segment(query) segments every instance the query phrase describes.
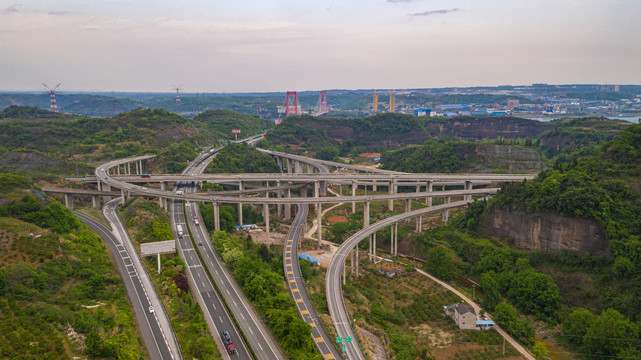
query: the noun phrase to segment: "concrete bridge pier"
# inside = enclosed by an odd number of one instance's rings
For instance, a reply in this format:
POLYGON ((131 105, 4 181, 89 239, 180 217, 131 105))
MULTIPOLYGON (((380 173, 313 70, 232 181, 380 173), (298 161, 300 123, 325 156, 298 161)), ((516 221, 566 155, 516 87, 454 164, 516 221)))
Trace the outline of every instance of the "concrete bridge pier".
POLYGON ((263 206, 263 217, 264 215, 266 233, 269 239, 270 230, 270 228, 269 221, 270 223, 269 214, 269 207, 267 203, 266 202, 263 206))
MULTIPOLYGON (((111 191, 111 187, 109 184, 103 183, 102 186, 102 191, 109 192, 111 191)), ((105 196, 103 200, 104 200, 105 204, 106 203, 110 201, 111 201, 111 196, 105 196)))
MULTIPOLYGON (((280 217, 283 211, 282 211, 284 204, 280 203, 278 203, 277 206, 277 212, 276 217, 280 217)), ((277 190, 279 191, 276 191, 276 197, 279 198, 283 197, 282 191, 281 190, 277 190)), ((279 180, 277 180, 276 185, 276 187, 280 187, 281 185, 281 181, 279 180)))
POLYGON ((126 173, 127 175, 131 175, 131 163, 128 162, 127 165, 126 169, 126 173))
POLYGON ((126 198, 126 194, 124 189, 121 189, 121 200, 123 204, 125 203, 127 199, 126 198))
POLYGON ((398 254, 398 223, 395 223, 394 240, 394 256, 397 256, 398 254))
POLYGON ((142 160, 139 160, 139 166, 140 174, 143 174, 143 164, 142 160))
POLYGON ((285 158, 285 161, 287 169, 287 173, 290 174, 292 173, 292 160, 285 158))
POLYGON ((299 174, 303 172, 302 169, 302 163, 300 161, 296 161, 295 164, 295 173, 299 173, 299 174))
MULTIPOLYGON (((242 203, 238 203, 238 209, 237 213, 238 217, 238 223, 241 227, 243 224, 243 212, 242 203)), ((239 191, 243 191, 244 189, 244 183, 243 181, 239 181, 239 191)), ((242 197, 242 195, 239 195, 239 197, 242 197)))
POLYGON ((73 195, 69 193, 65 193, 64 196, 64 198, 65 206, 69 209, 73 210, 73 195))
POLYGON ((214 212, 214 229, 216 230, 220 230, 220 204, 216 202, 214 203, 212 203, 214 212))
POLYGON ((314 183, 314 197, 317 198, 319 197, 319 189, 320 185, 318 180, 315 180, 314 183))
MULTIPOLYGON (((284 218, 285 220, 289 220, 291 217, 291 204, 287 203, 288 204, 285 204, 284 218)), ((286 191, 286 197, 287 199, 291 198, 291 190, 289 187, 286 191)))
MULTIPOLYGON (((468 180, 466 180, 465 183, 465 190, 471 190, 473 189, 473 185, 472 181, 468 180)), ((465 195, 464 198, 464 200, 468 201, 472 199, 472 195, 465 195)))
POLYGON ((318 242, 317 244, 320 249, 322 246, 322 218, 321 214, 322 210, 322 206, 321 203, 316 203, 317 221, 318 226, 317 227, 317 236, 318 242))
POLYGON ((94 209, 98 209, 99 210, 101 209, 100 196, 98 195, 92 195, 92 204, 94 209))
MULTIPOLYGON (((161 197, 159 197, 159 205, 161 209, 165 209, 166 210, 165 202, 165 198, 161 197)), ((161 181, 160 183, 160 187, 162 191, 165 191, 165 182, 161 181)))
MULTIPOLYGON (((352 197, 356 196, 357 185, 356 181, 352 180, 352 191, 351 195, 352 197)), ((355 213, 356 209, 356 202, 353 201, 352 204, 352 213, 355 213)))
POLYGON ((377 185, 376 181, 374 181, 372 187, 372 191, 375 192, 377 191, 377 185))
POLYGON ((377 240, 376 232, 372 235, 373 239, 373 243, 372 254, 373 261, 377 260, 376 259, 377 240))
POLYGON ((422 230, 422 215, 419 215, 416 219, 416 232, 421 232, 422 230))
MULTIPOLYGON (((390 181, 389 184, 388 189, 389 194, 392 195, 396 193, 395 191, 396 189, 396 185, 394 181, 390 181)), ((389 199, 388 202, 388 209, 389 211, 393 211, 394 207, 394 201, 393 199, 389 199)))
MULTIPOLYGON (((426 188, 426 192, 432 192, 433 190, 433 185, 431 180, 429 181, 427 181, 426 188)), ((432 197, 426 197, 426 205, 428 206, 432 206, 432 197)))
POLYGON ((411 211, 411 199, 405 199, 405 212, 407 212, 411 211))
POLYGON ((307 173, 311 174, 314 173, 315 169, 315 167, 310 164, 307 164, 307 173))
MULTIPOLYGON (((442 213, 442 219, 444 223, 447 223, 449 219, 449 217, 450 209, 444 209, 442 213)), ((446 203, 450 203, 451 201, 451 197, 448 196, 446 199, 446 203)))

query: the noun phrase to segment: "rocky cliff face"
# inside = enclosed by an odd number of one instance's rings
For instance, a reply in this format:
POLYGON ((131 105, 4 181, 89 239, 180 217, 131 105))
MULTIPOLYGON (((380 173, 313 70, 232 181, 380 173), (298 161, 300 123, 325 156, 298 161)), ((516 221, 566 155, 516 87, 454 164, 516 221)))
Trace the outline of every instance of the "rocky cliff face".
POLYGON ((593 255, 605 255, 608 250, 608 243, 601 225, 593 221, 585 219, 568 218, 552 214, 542 214, 538 213, 532 214, 519 211, 510 211, 491 209, 487 213, 480 229, 482 233, 492 236, 511 239, 517 247, 532 250, 539 249, 554 252, 564 249, 569 249, 581 254, 587 252, 593 255))
POLYGON ((540 153, 535 148, 516 145, 498 145, 480 144, 474 147, 474 157, 480 160, 475 162, 471 172, 486 172, 499 169, 510 173, 515 172, 523 172, 542 171, 550 168, 546 163, 542 161, 540 153))

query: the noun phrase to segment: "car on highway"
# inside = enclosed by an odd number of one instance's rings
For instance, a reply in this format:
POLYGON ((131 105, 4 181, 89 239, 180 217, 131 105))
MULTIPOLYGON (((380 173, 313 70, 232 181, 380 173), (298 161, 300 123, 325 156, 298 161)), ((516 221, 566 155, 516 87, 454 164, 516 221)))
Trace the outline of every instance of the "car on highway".
POLYGON ((148 174, 141 174, 140 177, 143 178, 149 178, 152 177, 148 174))
POLYGON ((235 346, 232 341, 228 332, 226 331, 222 331, 221 336, 224 342, 228 354, 235 354, 236 352, 235 346))
POLYGON ((149 306, 149 310, 148 308, 150 314, 153 314, 155 310, 154 310, 153 306, 149 306))
POLYGON ((195 225, 199 225, 199 222, 198 217, 194 217, 194 221, 195 225))

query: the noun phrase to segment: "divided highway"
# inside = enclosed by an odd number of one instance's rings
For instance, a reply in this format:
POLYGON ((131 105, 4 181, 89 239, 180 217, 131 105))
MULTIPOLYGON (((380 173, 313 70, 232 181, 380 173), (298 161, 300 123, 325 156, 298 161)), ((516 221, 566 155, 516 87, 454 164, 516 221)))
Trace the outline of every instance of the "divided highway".
MULTIPOLYGON (((272 359, 281 359, 285 358, 277 343, 272 337, 240 288, 220 259, 219 255, 214 249, 209 234, 202 221, 197 225, 193 219, 202 217, 197 203, 187 202, 185 206, 187 221, 194 239, 205 265, 225 299, 237 322, 255 353, 257 359, 263 360, 272 359)), ((208 164, 207 160, 215 155, 217 151, 205 154, 204 158, 199 157, 198 161, 194 161, 191 166, 186 169, 184 173, 189 174, 195 174, 202 173, 208 164)), ((195 190, 190 187, 185 189, 186 192, 195 190)))
POLYGON ((75 212, 80 219, 102 237, 112 251, 139 325, 149 354, 151 359, 178 359, 182 358, 176 341, 171 332, 171 324, 154 289, 144 270, 140 261, 135 261, 137 254, 133 256, 130 248, 122 241, 123 237, 114 225, 122 226, 117 216, 115 225, 113 221, 115 214, 113 212, 116 206, 119 205, 120 199, 116 199, 109 203, 105 210, 105 214, 113 215, 109 221, 116 231, 113 232, 102 223, 84 214, 75 212), (149 306, 153 306, 154 312, 149 312, 149 306))

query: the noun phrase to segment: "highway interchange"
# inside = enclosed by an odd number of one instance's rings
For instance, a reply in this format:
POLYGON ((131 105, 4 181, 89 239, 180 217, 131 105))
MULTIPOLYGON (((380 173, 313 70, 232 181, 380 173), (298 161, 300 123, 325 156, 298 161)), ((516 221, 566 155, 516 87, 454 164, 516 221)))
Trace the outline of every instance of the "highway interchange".
MULTIPOLYGON (((153 179, 129 176, 110 176, 110 168, 131 162, 146 160, 153 156, 146 156, 117 160, 97 167, 95 173, 101 183, 120 189, 124 198, 125 194, 132 194, 172 199, 170 210, 173 228, 175 233, 177 224, 188 230, 182 237, 177 236, 178 249, 186 264, 190 285, 194 286, 196 298, 202 307, 212 334, 220 349, 224 349, 220 336, 222 330, 228 331, 236 345, 239 358, 284 359, 282 352, 223 265, 214 249, 204 224, 195 224, 194 218, 201 218, 196 201, 225 203, 298 204, 298 212, 287 238, 284 251, 284 271, 292 295, 303 319, 312 325, 312 336, 319 351, 326 359, 337 358, 337 350, 320 324, 304 287, 297 256, 297 247, 307 215, 307 204, 350 202, 361 201, 365 202, 396 199, 461 196, 469 195, 468 201, 450 203, 416 210, 382 220, 360 231, 342 244, 328 268, 326 293, 331 316, 339 336, 355 338, 345 307, 340 282, 346 256, 358 243, 376 231, 399 221, 426 213, 465 205, 471 199, 471 195, 485 195, 495 192, 495 189, 472 189, 467 187, 466 180, 470 178, 478 182, 501 181, 517 181, 532 177, 526 175, 508 176, 468 175, 464 178, 438 174, 416 176, 377 170, 374 178, 381 186, 383 181, 392 182, 409 181, 420 182, 463 183, 467 189, 446 191, 354 196, 326 197, 257 198, 232 196, 227 192, 212 194, 194 194, 196 181, 216 181, 230 183, 237 181, 290 181, 305 184, 312 182, 326 181, 341 184, 358 182, 363 184, 373 177, 363 174, 329 174, 324 164, 334 166, 343 165, 294 155, 262 150, 272 155, 303 162, 318 169, 317 174, 249 174, 220 176, 216 174, 201 176, 209 160, 218 152, 220 148, 203 152, 180 176, 170 175, 153 175, 153 179), (173 181, 176 185, 172 191, 145 188, 124 181, 173 181), (219 290, 226 300, 221 299, 210 277, 214 279, 219 290), (235 316, 230 316, 224 301, 235 316), (244 339, 248 339, 253 351, 245 343, 244 339), (241 326, 242 333, 235 327, 235 323, 241 326)), ((360 359, 364 356, 355 342, 346 348, 348 359, 360 359)), ((350 166, 361 171, 373 169, 350 166)), ((287 187, 263 189, 273 191, 287 187)), ((260 138, 254 137, 249 142, 256 142, 260 138)))

